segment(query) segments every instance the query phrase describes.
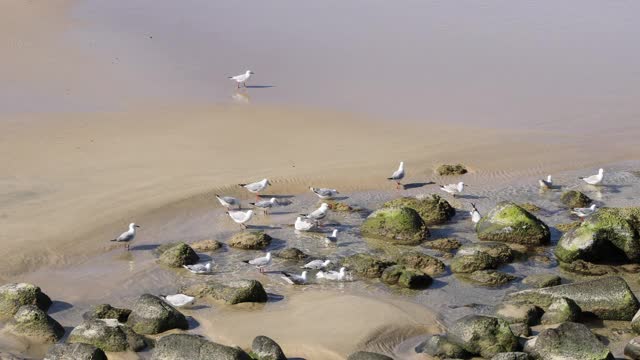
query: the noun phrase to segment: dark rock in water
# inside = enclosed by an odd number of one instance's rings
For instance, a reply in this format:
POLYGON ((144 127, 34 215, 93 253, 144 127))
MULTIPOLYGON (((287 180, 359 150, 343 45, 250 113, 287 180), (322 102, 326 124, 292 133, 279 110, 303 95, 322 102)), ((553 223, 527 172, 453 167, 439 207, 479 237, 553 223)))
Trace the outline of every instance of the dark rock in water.
POLYGON ((226 346, 209 341, 197 335, 179 334, 173 334, 162 337, 158 340, 152 353, 151 360, 247 360, 251 360, 250 356, 240 348, 226 346))
POLYGON ((381 259, 368 254, 356 254, 344 258, 343 265, 349 268, 354 273, 357 275, 368 278, 379 278, 385 269, 393 264, 392 262, 381 259))
POLYGON ((465 358, 470 355, 460 346, 448 340, 445 335, 433 335, 428 337, 425 341, 416 346, 415 351, 418 353, 423 353, 440 359, 449 358, 465 358))
POLYGON ((120 352, 130 350, 135 351, 139 351, 145 348, 146 344, 144 338, 134 332, 127 326, 120 323, 114 319, 97 319, 95 320, 88 320, 79 325, 72 330, 69 336, 68 343, 75 343, 90 344, 104 351, 113 352, 120 352))
POLYGON ((188 323, 183 314, 161 299, 150 294, 142 294, 136 301, 129 316, 127 323, 136 333, 143 334, 156 334, 173 329, 188 329, 188 323))
POLYGON ((461 244, 459 240, 452 238, 444 238, 442 239, 432 240, 425 243, 423 245, 428 248, 439 250, 445 252, 454 250, 460 248, 461 244))
POLYGON ((90 310, 84 313, 82 316, 84 320, 105 319, 115 319, 119 322, 123 323, 126 322, 132 310, 127 309, 115 308, 108 304, 101 304, 96 306, 95 306, 90 310))
POLYGON ((358 351, 348 356, 347 360, 392 360, 394 359, 388 356, 376 353, 363 351, 358 351))
POLYGON ((565 297, 571 299, 580 307, 582 311, 591 313, 603 320, 631 320, 640 307, 637 299, 625 281, 620 277, 606 277, 598 279, 551 287, 538 289, 525 290, 509 294, 504 299, 510 302, 528 302, 546 310, 557 297, 565 297))
POLYGON ((401 287, 413 289, 419 289, 428 287, 431 284, 432 280, 429 276, 417 270, 408 269, 400 265, 395 265, 384 270, 381 277, 381 281, 389 285, 397 285, 401 287))
POLYGON ((476 227, 476 231, 480 240, 487 241, 495 241, 521 244, 531 246, 548 244, 550 240, 550 232, 548 226, 536 217, 512 202, 501 202, 480 220, 476 227))
POLYGON ((636 337, 636 338, 631 339, 624 349, 624 355, 633 360, 640 360, 640 337, 636 337))
POLYGON ((554 274, 533 274, 535 275, 530 275, 524 278, 523 283, 530 286, 534 288, 542 288, 547 287, 556 286, 561 284, 561 278, 554 274))
POLYGON ((581 309, 573 300, 563 297, 559 297, 554 300, 545 312, 541 319, 541 323, 546 325, 567 322, 576 322, 580 317, 581 313, 581 309))
POLYGON ((275 252, 274 253, 274 257, 276 257, 289 260, 301 260, 306 258, 309 256, 297 248, 293 247, 289 248, 286 248, 282 250, 275 252))
POLYGON ((500 353, 491 358, 491 360, 530 360, 530 358, 528 354, 521 352, 507 352, 503 353, 500 353))
POLYGON ((513 334, 518 337, 527 337, 531 335, 531 330, 529 326, 527 324, 523 323, 515 323, 513 324, 509 324, 509 326, 513 334))
POLYGON ((235 304, 247 302, 255 302, 262 303, 267 302, 268 296, 261 283, 256 280, 238 280, 224 283, 216 281, 209 281, 205 283, 196 284, 186 288, 183 292, 188 295, 198 297, 209 297, 219 301, 223 301, 228 304, 235 304))
POLYGON ((429 231, 426 225, 420 216, 414 209, 403 207, 393 207, 391 208, 384 208, 377 210, 370 214, 361 226, 361 231, 362 235, 387 240, 393 244, 410 245, 418 245, 429 236, 429 231))
POLYGON ((426 254, 421 253, 417 251, 411 251, 401 254, 397 259, 397 263, 411 269, 415 269, 432 276, 441 274, 445 272, 446 268, 444 263, 440 260, 426 254))
POLYGON ((454 207, 450 205, 450 203, 436 194, 432 194, 431 197, 416 198, 412 197, 405 197, 393 200, 383 204, 383 208, 398 207, 404 207, 413 209, 418 213, 426 225, 436 225, 445 223, 453 217, 456 212, 454 207))
POLYGON ((201 240, 190 244, 193 250, 201 252, 211 252, 219 249, 224 245, 220 242, 215 240, 209 239, 205 239, 207 240, 201 240))
POLYGON ((11 283, 0 286, 0 319, 7 319, 13 317, 21 306, 26 305, 35 305, 42 310, 46 312, 52 304, 51 300, 47 295, 42 292, 40 288, 34 285, 26 283, 11 283))
POLYGON ((471 273, 472 274, 467 274, 462 277, 463 280, 466 280, 479 285, 489 287, 496 287, 504 285, 518 278, 513 275, 499 271, 495 270, 479 270, 471 273))
POLYGON ((228 242, 228 245, 234 248, 249 250, 258 250, 266 248, 272 241, 272 237, 262 231, 244 231, 234 235, 228 242))
POLYGON ((52 346, 45 356, 45 360, 107 360, 105 353, 101 349, 89 344, 78 343, 72 344, 60 343, 52 346))
POLYGON ((252 352, 255 358, 257 357, 258 360, 287 360, 287 358, 279 345, 273 340, 268 337, 264 336, 257 336, 252 343, 252 352))
POLYGON ((35 305, 23 305, 18 310, 14 316, 14 322, 8 325, 8 330, 14 334, 28 337, 34 339, 38 342, 47 343, 55 343, 63 337, 65 332, 64 328, 56 321, 35 305))
POLYGON ((473 255, 479 252, 484 253, 492 257, 496 260, 497 264, 505 264, 513 261, 514 256, 513 252, 511 248, 505 244, 500 242, 479 242, 475 243, 471 243, 465 244, 461 247, 457 253, 458 256, 465 255, 473 255))
POLYGON ((573 190, 564 192, 561 196, 561 202, 567 207, 572 209, 575 208, 581 208, 589 206, 592 201, 588 196, 579 191, 573 190))
POLYGON ((529 304, 513 303, 508 303, 504 302, 496 307, 495 312, 495 316, 504 320, 510 324, 519 323, 523 323, 529 326, 533 326, 539 324, 541 310, 537 306, 529 304))
POLYGON ((184 265, 191 265, 196 263, 199 261, 199 257, 191 247, 185 243, 179 243, 164 251, 160 256, 159 262, 163 264, 172 267, 181 267, 184 265))
POLYGON ((526 342, 523 350, 536 359, 570 359, 593 360, 613 360, 614 358, 608 348, 600 342, 596 336, 584 325, 577 323, 567 322, 554 329, 546 329, 540 332, 538 336, 526 342))
POLYGON ((512 333, 507 322, 499 318, 477 315, 468 315, 458 320, 449 328, 448 335, 449 340, 459 345, 468 352, 475 355, 476 354, 489 359, 498 353, 515 351, 518 344, 517 338, 512 333))
POLYGON ((448 164, 444 164, 439 166, 436 170, 437 174, 441 176, 458 175, 462 175, 467 173, 468 172, 464 165, 460 164, 454 164, 456 165, 448 164))
POLYGON ((483 252, 479 252, 472 255, 464 255, 456 256, 451 260, 450 267, 452 272, 457 273, 471 273, 480 270, 494 269, 497 267, 497 263, 495 259, 483 252))

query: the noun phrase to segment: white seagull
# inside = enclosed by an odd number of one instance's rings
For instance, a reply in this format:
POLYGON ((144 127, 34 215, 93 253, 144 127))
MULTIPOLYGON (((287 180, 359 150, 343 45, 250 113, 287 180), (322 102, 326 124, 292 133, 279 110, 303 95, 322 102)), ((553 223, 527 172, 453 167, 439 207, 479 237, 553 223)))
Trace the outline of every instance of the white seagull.
POLYGON ((263 269, 271 264, 271 253, 269 252, 263 257, 259 257, 252 260, 247 260, 242 262, 244 262, 251 265, 254 265, 261 273, 264 272, 263 269))
POLYGON ((326 261, 320 260, 314 260, 301 267, 305 269, 320 270, 324 268, 329 265, 331 261, 329 260, 324 260, 326 261))
POLYGON ((346 279, 346 268, 342 266, 338 272, 334 271, 330 271, 326 272, 320 271, 316 274, 316 278, 319 279, 324 279, 334 281, 342 281, 346 279))
POLYGON ((316 224, 308 219, 300 217, 297 217, 296 222, 295 220, 294 226, 295 230, 302 231, 308 231, 314 228, 316 224))
POLYGON ((310 190, 314 193, 321 199, 331 199, 340 193, 335 189, 324 188, 320 188, 310 187, 310 190))
POLYGON ((312 212, 308 214, 301 214, 301 216, 303 216, 307 218, 308 219, 314 220, 316 223, 320 220, 324 219, 327 215, 329 209, 329 205, 326 203, 322 203, 320 207, 312 212))
POLYGON ((387 180, 391 180, 396 182, 397 186, 396 185, 396 189, 399 189, 402 185, 400 181, 404 178, 405 174, 404 167, 404 162, 400 162, 398 169, 390 176, 392 177, 387 178, 387 180))
POLYGON ((587 177, 580 177, 580 179, 581 179, 588 184, 593 185, 597 185, 601 183, 603 179, 604 175, 604 171, 601 167, 598 172, 598 174, 589 176, 587 177))
POLYGON ((550 188, 553 186, 552 177, 551 175, 548 175, 546 180, 542 179, 539 179, 538 181, 541 188, 550 188))
POLYGON ((303 271, 300 275, 287 273, 288 272, 282 272, 282 274, 281 278, 285 280, 288 283, 292 285, 303 285, 307 283, 307 271, 303 271))
POLYGON ((441 185, 440 188, 441 190, 446 192, 454 196, 455 197, 457 193, 462 193, 464 189, 465 184, 462 182, 455 184, 441 185))
POLYGON ((476 204, 471 203, 472 209, 472 211, 470 211, 471 219, 474 224, 476 224, 480 221, 481 217, 481 215, 475 205, 476 204))
POLYGON ((337 237, 338 229, 334 229, 331 235, 326 236, 325 239, 325 243, 328 244, 326 245, 337 244, 337 237))
POLYGON ((240 84, 242 84, 246 89, 246 81, 255 73, 247 69, 247 71, 243 74, 227 77, 237 82, 237 87, 240 88, 240 84))
POLYGON ((239 186, 241 186, 248 190, 250 192, 256 194, 256 198, 258 199, 259 197, 259 193, 271 184, 268 179, 265 178, 260 181, 252 183, 244 184, 239 184, 239 186))
POLYGON ((577 216, 581 219, 583 219, 593 214, 597 209, 595 204, 592 204, 590 207, 586 208, 575 208, 570 212, 573 214, 577 216))
POLYGON ((140 226, 134 223, 130 223, 129 225, 129 229, 128 230, 124 232, 116 238, 111 240, 112 241, 119 242, 123 242, 125 243, 125 247, 128 251, 130 247, 129 243, 133 241, 135 239, 136 233, 136 228, 140 228, 140 226))
POLYGON ((225 208, 229 209, 236 206, 238 210, 241 209, 241 205, 239 200, 233 197, 227 196, 221 196, 217 194, 215 196, 222 206, 227 207, 225 208))
POLYGON ((176 294, 172 295, 160 295, 161 298, 165 301, 171 305, 175 307, 182 307, 193 304, 195 300, 195 297, 190 296, 183 294, 176 294))
POLYGON ((184 268, 195 274, 208 274, 212 272, 211 268, 212 264, 212 262, 208 262, 203 264, 202 263, 190 265, 183 265, 184 268))
POLYGON ((239 211, 229 211, 227 212, 233 221, 239 224, 242 228, 246 228, 246 224, 245 223, 249 221, 252 217, 254 213, 253 210, 249 210, 245 212, 241 211, 237 210, 239 211))
POLYGON ((257 208, 259 208, 263 210, 266 215, 271 207, 277 205, 277 199, 274 197, 269 200, 263 200, 258 202, 252 203, 248 203, 251 205, 257 208))

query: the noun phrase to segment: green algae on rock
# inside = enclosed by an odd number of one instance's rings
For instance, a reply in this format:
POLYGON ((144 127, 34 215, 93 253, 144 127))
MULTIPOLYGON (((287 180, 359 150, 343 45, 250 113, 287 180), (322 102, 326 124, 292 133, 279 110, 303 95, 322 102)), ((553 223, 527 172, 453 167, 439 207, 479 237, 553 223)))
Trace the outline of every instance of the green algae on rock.
POLYGON ((89 311, 85 312, 82 316, 84 320, 105 319, 114 319, 122 323, 126 322, 132 310, 126 309, 122 309, 113 307, 109 304, 101 304, 91 308, 89 311))
POLYGON ((518 206, 531 213, 535 213, 541 211, 542 209, 538 206, 532 203, 520 203, 522 204, 518 204, 518 206))
POLYGON ((198 297, 209 297, 226 303, 232 305, 240 303, 251 302, 262 303, 267 302, 268 296, 261 283, 256 280, 237 280, 224 283, 212 280, 204 283, 196 284, 188 287, 182 291, 188 295, 198 297))
POLYGON ((436 171, 440 176, 461 175, 465 174, 468 172, 464 165, 460 164, 454 164, 456 165, 448 164, 441 164, 436 170, 436 171))
POLYGON ((485 253, 481 252, 478 252, 471 255, 457 255, 451 260, 450 267, 452 272, 457 273, 471 273, 480 270, 495 269, 498 265, 495 259, 485 253))
POLYGON ((114 319, 95 319, 85 321, 73 329, 69 336, 69 343, 81 343, 93 345, 101 350, 109 352, 120 352, 129 350, 134 351, 139 351, 145 348, 146 344, 143 337, 135 333, 127 326, 120 323, 114 319))
POLYGON ((161 299, 151 294, 142 294, 136 301, 128 318, 127 323, 136 333, 143 334, 156 334, 173 329, 188 329, 188 323, 183 314, 161 299))
POLYGON ((454 250, 460 248, 462 244, 461 244, 459 240, 452 238, 443 238, 441 239, 431 240, 423 244, 425 247, 446 252, 454 250))
POLYGON ((534 326, 539 323, 541 310, 535 305, 523 303, 515 303, 503 302, 494 309, 495 316, 504 320, 510 324, 522 323, 528 326, 534 326))
POLYGON ((498 264, 505 264, 513 261, 514 256, 513 251, 510 247, 503 243, 499 242, 476 242, 474 243, 469 243, 465 244, 458 250, 457 254, 458 256, 465 255, 472 255, 481 252, 486 254, 494 258, 498 264))
POLYGON ((22 305, 14 316, 14 322, 8 326, 9 331, 14 334, 28 337, 43 343, 55 343, 63 337, 65 332, 64 328, 56 321, 35 305, 22 305))
POLYGON ((568 232, 580 226, 583 223, 580 221, 575 221, 575 222, 559 224, 555 225, 555 228, 564 233, 568 232))
POLYGON ((262 231, 243 231, 232 236, 232 238, 228 241, 228 245, 234 248, 240 249, 251 250, 260 250, 266 248, 272 241, 272 237, 262 231))
POLYGON ((468 274, 466 274, 461 277, 462 280, 466 280, 475 284, 488 287, 496 287, 504 285, 518 278, 513 275, 499 271, 495 270, 478 270, 468 274))
POLYGON ((405 207, 413 209, 418 212, 418 213, 426 225, 436 225, 445 223, 453 217, 456 213, 455 208, 447 201, 438 195, 432 193, 431 197, 426 196, 422 197, 404 197, 389 201, 383 204, 383 208, 396 207, 405 207))
POLYGON ((191 265, 197 263, 199 259, 199 257, 196 253, 190 246, 185 243, 177 243, 164 251, 160 256, 159 262, 167 266, 172 267, 181 267, 184 265, 191 265))
POLYGON ((59 343, 52 346, 45 355, 45 359, 50 360, 108 360, 103 350, 89 344, 78 343, 74 344, 64 343, 59 343))
POLYGON ((374 211, 364 222, 361 227, 361 235, 384 239, 396 244, 407 245, 418 245, 430 235, 426 225, 420 216, 414 209, 403 207, 394 207, 392 208, 384 208, 374 211))
POLYGON ((417 251, 409 251, 401 254, 396 260, 399 265, 403 265, 408 268, 415 269, 425 273, 426 274, 432 276, 438 275, 444 273, 446 269, 445 264, 440 260, 426 254, 421 253, 417 251))
POLYGON ((499 353, 504 352, 515 351, 518 344, 517 338, 513 335, 507 322, 499 318, 479 315, 467 315, 454 323, 449 329, 447 333, 449 340, 455 343, 471 354, 476 354, 486 358, 490 358, 499 353))
POLYGON ((581 314, 581 309, 573 300, 563 297, 558 297, 552 302, 545 312, 541 319, 541 323, 545 325, 562 323, 567 321, 574 322, 580 318, 581 314))
POLYGON ((387 267, 394 265, 394 263, 374 256, 369 254, 356 254, 349 256, 343 260, 343 265, 349 268, 351 271, 360 276, 368 278, 379 278, 387 267))
POLYGON ((463 358, 467 358, 469 354, 460 346, 448 340, 448 338, 444 335, 432 335, 415 347, 415 352, 421 354, 423 353, 438 359, 463 358))
POLYGON ((26 305, 35 305, 42 310, 46 312, 52 304, 51 300, 47 295, 42 292, 40 288, 32 284, 26 283, 11 283, 0 286, 0 319, 5 319, 13 317, 21 306, 26 305))
POLYGON ((571 322, 566 322, 555 328, 542 330, 538 336, 526 342, 524 347, 524 351, 530 354, 534 359, 569 359, 592 360, 612 360, 614 359, 610 351, 585 325, 571 322))
POLYGON ((221 360, 253 360, 248 354, 240 348, 227 346, 206 340, 203 336, 184 334, 172 334, 163 337, 158 340, 151 356, 151 360, 208 360, 212 359, 221 360))
POLYGON ((579 191, 573 190, 564 192, 561 196, 561 201, 566 207, 571 208, 578 208, 587 207, 593 201, 588 196, 579 191))
POLYGON ((256 359, 261 360, 287 360, 287 358, 279 344, 278 344, 272 339, 268 337, 264 336, 256 336, 252 342, 251 350, 252 348, 251 354, 255 356, 256 359))
POLYGON ((381 276, 381 281, 389 285, 397 285, 401 287, 412 289, 420 289, 428 287, 431 284, 432 280, 428 275, 420 271, 406 268, 400 265, 396 265, 388 267, 384 270, 381 276))
POLYGON ((215 240, 209 239, 204 239, 206 240, 201 240, 193 243, 189 245, 196 251, 205 252, 211 252, 220 249, 224 245, 220 242, 215 240))
POLYGON ((550 239, 550 232, 548 226, 536 217, 519 206, 511 202, 501 202, 484 217, 479 222, 476 227, 477 234, 480 240, 487 241, 494 241, 514 243, 532 246, 537 245, 543 245, 549 243, 550 239))
POLYGON ((523 284, 528 285, 534 288, 541 288, 560 285, 561 283, 561 279, 558 275, 552 274, 533 274, 528 276, 523 279, 523 284))

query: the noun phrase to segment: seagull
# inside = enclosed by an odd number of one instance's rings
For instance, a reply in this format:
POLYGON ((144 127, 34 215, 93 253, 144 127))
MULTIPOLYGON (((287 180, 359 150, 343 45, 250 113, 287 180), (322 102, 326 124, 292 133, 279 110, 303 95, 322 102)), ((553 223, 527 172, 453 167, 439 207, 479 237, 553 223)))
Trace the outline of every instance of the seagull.
POLYGON ((307 283, 307 271, 303 271, 300 275, 292 274, 286 272, 282 272, 282 274, 281 278, 285 280, 288 283, 292 285, 303 285, 307 283))
POLYGON ((136 228, 140 228, 140 226, 134 223, 130 223, 129 225, 129 229, 128 230, 124 232, 116 238, 111 240, 111 241, 120 242, 126 242, 125 247, 128 251, 130 248, 129 243, 135 239, 136 233, 136 228))
POLYGON ((590 207, 586 208, 575 208, 570 212, 573 214, 577 216, 581 219, 584 220, 584 218, 589 216, 596 212, 596 206, 597 205, 593 204, 590 207))
POLYGON ((481 217, 481 215, 477 209, 475 205, 476 204, 471 203, 472 209, 472 211, 470 211, 471 219, 474 224, 476 224, 480 221, 481 217))
POLYGON ((337 246, 337 237, 338 229, 334 229, 331 235, 326 236, 325 239, 325 243, 328 245, 332 244, 336 244, 337 246))
POLYGON ((586 177, 582 177, 578 178, 581 179, 588 184, 593 185, 597 185, 601 183, 603 179, 604 175, 604 169, 600 168, 597 175, 593 175, 586 177))
POLYGON ((294 225, 295 230, 302 231, 308 231, 314 228, 315 227, 315 223, 305 218, 299 217, 297 217, 297 218, 294 225))
POLYGON ((254 73, 253 71, 247 70, 244 74, 233 76, 227 77, 237 82, 237 87, 240 88, 240 84, 242 84, 246 89, 246 82, 254 73))
POLYGON ((193 304, 195 300, 195 297, 190 296, 182 294, 176 294, 172 295, 160 295, 161 298, 165 301, 171 305, 175 307, 182 307, 193 304))
POLYGON ((245 228, 248 227, 244 224, 247 222, 251 219, 254 213, 253 210, 249 210, 245 212, 241 211, 237 210, 239 211, 229 211, 227 212, 233 221, 239 224, 240 224, 241 228, 245 228))
POLYGON ((318 223, 318 221, 324 219, 327 215, 329 209, 329 205, 326 203, 322 203, 320 207, 312 212, 308 214, 301 214, 301 215, 318 223))
POLYGON ((404 162, 400 162, 398 169, 391 175, 392 176, 386 179, 395 181, 397 185, 395 189, 399 189, 402 184, 399 182, 404 178, 405 174, 404 167, 404 162))
POLYGON ((238 210, 241 209, 241 205, 239 200, 233 197, 227 196, 220 196, 217 194, 214 196, 217 198, 221 205, 229 209, 234 206, 237 206, 238 210))
POLYGON ((545 189, 551 188, 553 184, 551 175, 548 175, 546 180, 542 179, 539 179, 538 181, 541 188, 547 188, 545 189))
POLYGON ((314 260, 310 262, 301 267, 305 269, 320 270, 328 266, 331 261, 329 260, 324 260, 326 261, 320 260, 314 260))
POLYGON ((252 260, 247 260, 242 262, 244 262, 251 265, 254 265, 261 273, 264 272, 263 269, 271 264, 271 253, 269 252, 263 257, 259 257, 252 260))
POLYGON ((259 193, 263 190, 269 185, 271 185, 271 184, 268 179, 266 179, 266 178, 262 180, 257 182, 246 184, 239 184, 239 186, 241 186, 248 190, 249 192, 257 194, 256 195, 257 200, 259 197, 259 193))
POLYGON ((207 274, 212 272, 211 270, 212 262, 208 262, 203 264, 202 263, 191 265, 183 265, 184 268, 195 274, 207 274))
POLYGON ((248 204, 252 205, 257 208, 263 209, 264 213, 267 214, 269 209, 273 207, 273 206, 277 204, 277 199, 274 197, 269 200, 265 200, 254 203, 250 203, 248 204))
POLYGON ((336 189, 322 188, 318 188, 310 187, 310 190, 314 193, 321 199, 330 199, 334 197, 339 193, 336 189))
POLYGON ((316 274, 316 278, 319 279, 324 279, 334 281, 341 281, 345 280, 346 276, 346 268, 342 266, 338 272, 334 271, 330 271, 326 272, 320 271, 316 274))
POLYGON ((440 187, 441 190, 446 192, 454 196, 455 198, 456 194, 457 193, 462 193, 464 189, 464 185, 465 186, 463 182, 459 182, 458 184, 454 184, 442 185, 440 187))

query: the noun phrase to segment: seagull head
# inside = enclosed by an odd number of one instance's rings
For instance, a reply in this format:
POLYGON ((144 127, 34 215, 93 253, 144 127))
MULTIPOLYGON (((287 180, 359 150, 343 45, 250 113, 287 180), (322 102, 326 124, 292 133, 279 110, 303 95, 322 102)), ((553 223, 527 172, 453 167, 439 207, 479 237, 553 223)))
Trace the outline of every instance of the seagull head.
POLYGON ((304 279, 306 279, 308 271, 307 273, 307 271, 303 271, 301 274, 301 277, 304 279))
POLYGON ((278 200, 274 197, 273 196, 270 200, 270 203, 275 204, 277 201, 278 200))
POLYGON ((404 165, 404 163, 405 162, 401 161, 399 167, 401 169, 403 169, 404 165))
POLYGON ((603 168, 600 168, 598 172, 599 175, 602 175, 604 171, 603 168))
POLYGON ((271 259, 271 252, 268 252, 265 257, 268 259, 271 259))
POLYGON ((265 178, 265 179, 262 180, 262 182, 263 182, 267 185, 272 185, 270 181, 269 180, 265 178))
POLYGON ((248 75, 256 74, 252 71, 248 70, 247 70, 246 73, 248 75))
POLYGON ((139 228, 140 228, 140 226, 134 223, 130 223, 129 226, 130 229, 139 228))
POLYGON ((322 203, 320 208, 322 209, 326 209, 330 206, 326 203, 322 203))
POLYGON ((590 210, 595 211, 596 207, 595 203, 594 205, 593 203, 590 207, 590 210))
POLYGON ((346 267, 341 267, 339 271, 341 274, 344 274, 346 270, 346 267))
POLYGON ((329 265, 331 261, 330 260, 326 260, 323 262, 323 266, 327 266, 329 265))
POLYGON ((465 184, 463 182, 459 182, 457 185, 457 190, 460 192, 462 192, 464 188, 465 184))
POLYGON ((338 230, 339 229, 334 229, 332 233, 332 236, 335 237, 337 236, 338 230))
POLYGON ((211 262, 208 262, 205 264, 205 268, 208 270, 210 270, 211 266, 211 262))

